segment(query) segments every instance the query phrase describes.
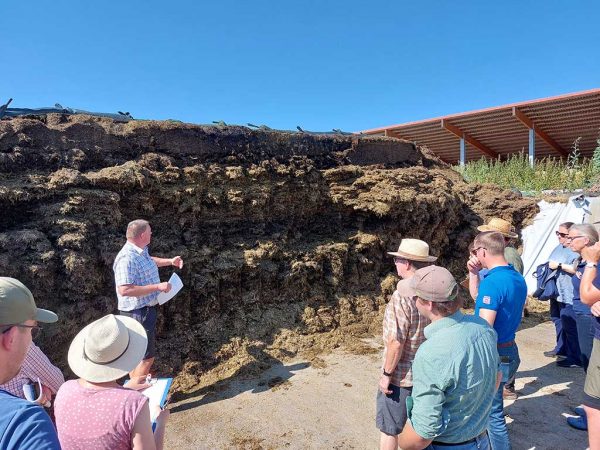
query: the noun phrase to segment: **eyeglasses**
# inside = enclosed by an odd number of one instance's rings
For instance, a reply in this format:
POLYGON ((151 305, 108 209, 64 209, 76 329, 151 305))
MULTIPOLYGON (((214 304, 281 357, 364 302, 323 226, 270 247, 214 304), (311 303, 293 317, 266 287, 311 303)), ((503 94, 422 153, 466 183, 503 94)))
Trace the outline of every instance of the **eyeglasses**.
POLYGON ((578 236, 568 236, 566 237, 566 241, 570 241, 580 238, 584 238, 587 236, 580 235, 578 236))
POLYGON ((15 327, 24 328, 30 328, 31 332, 32 340, 35 340, 40 334, 42 330, 42 327, 35 325, 13 324, 9 324, 11 325, 6 325, 7 329, 6 327, 2 332, 2 334, 8 332, 11 328, 15 327))
POLYGON ((394 258, 394 263, 398 264, 399 263, 403 263, 407 261, 405 258, 395 257, 394 258))
POLYGON ((477 256, 477 252, 481 249, 487 250, 487 248, 482 247, 479 247, 472 249, 470 252, 471 255, 476 256, 477 256))
POLYGON ((568 237, 568 233, 564 233, 557 231, 555 232, 556 236, 563 238, 567 238, 568 237))

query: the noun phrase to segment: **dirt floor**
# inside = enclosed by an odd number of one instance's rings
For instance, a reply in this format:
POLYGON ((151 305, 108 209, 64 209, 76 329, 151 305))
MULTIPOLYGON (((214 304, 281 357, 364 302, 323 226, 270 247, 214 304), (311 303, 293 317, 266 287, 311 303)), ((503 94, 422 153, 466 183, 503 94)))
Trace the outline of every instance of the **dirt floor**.
MULTIPOLYGON (((274 365, 255 377, 244 379, 233 378, 224 383, 200 391, 186 399, 171 405, 172 412, 166 435, 166 448, 176 449, 373 449, 378 448, 378 432, 374 424, 375 395, 380 366, 377 338, 365 341, 376 353, 358 355, 339 350, 311 362, 301 358, 274 365)), ((570 428, 566 423, 566 417, 571 413, 569 407, 578 405, 582 391, 584 375, 581 369, 558 368, 552 358, 543 357, 543 351, 553 347, 554 329, 550 322, 539 323, 535 320, 528 320, 517 335, 522 361, 515 385, 520 394, 519 399, 506 404, 508 426, 514 449, 565 450, 587 449, 587 434, 570 428)))

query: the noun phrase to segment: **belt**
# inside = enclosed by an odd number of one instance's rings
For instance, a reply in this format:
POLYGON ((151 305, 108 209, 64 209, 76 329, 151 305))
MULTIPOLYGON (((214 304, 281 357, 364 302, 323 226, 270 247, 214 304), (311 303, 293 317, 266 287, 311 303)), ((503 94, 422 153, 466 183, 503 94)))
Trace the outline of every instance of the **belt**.
POLYGON ((511 347, 515 345, 515 341, 513 340, 514 341, 504 342, 506 343, 497 344, 497 348, 504 348, 511 347))
POLYGON ((434 441, 430 444, 437 446, 454 446, 465 445, 467 444, 476 442, 478 438, 480 438, 486 435, 487 431, 484 431, 484 432, 477 436, 471 439, 462 442, 456 443, 448 443, 444 442, 434 441))

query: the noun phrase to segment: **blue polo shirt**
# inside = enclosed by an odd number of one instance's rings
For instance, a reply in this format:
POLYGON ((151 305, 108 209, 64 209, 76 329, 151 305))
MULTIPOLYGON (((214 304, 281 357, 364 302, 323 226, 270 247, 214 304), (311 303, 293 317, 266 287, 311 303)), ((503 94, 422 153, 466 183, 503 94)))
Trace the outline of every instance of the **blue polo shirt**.
POLYGON ((5 450, 60 450, 60 446, 56 431, 48 415, 41 406, 29 401, 18 398, 0 389, 0 449, 5 450))
POLYGON ((498 344, 502 344, 514 340, 517 330, 522 318, 522 314, 527 294, 527 288, 526 283, 522 275, 517 272, 510 264, 506 266, 499 266, 490 270, 480 284, 475 305, 475 315, 479 315, 479 309, 487 309, 496 311, 496 316, 493 327, 497 333, 498 337, 498 344))

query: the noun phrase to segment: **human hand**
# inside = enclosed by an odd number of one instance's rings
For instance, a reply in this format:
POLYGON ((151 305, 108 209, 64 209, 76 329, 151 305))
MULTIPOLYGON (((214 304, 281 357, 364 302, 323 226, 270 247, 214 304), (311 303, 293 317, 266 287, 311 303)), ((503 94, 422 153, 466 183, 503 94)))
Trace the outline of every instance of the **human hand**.
POLYGON ((171 284, 167 282, 163 282, 156 285, 158 286, 158 290, 161 292, 167 293, 168 292, 171 290, 171 284))
POLYGON ((43 406, 48 408, 51 406, 52 392, 48 386, 42 385, 42 390, 38 403, 43 406))
POLYGON ((390 377, 382 374, 379 381, 379 389, 382 393, 387 395, 392 393, 392 392, 389 388, 390 381, 390 377))
POLYGON ((182 269, 183 265, 183 258, 182 260, 181 256, 176 256, 171 259, 171 265, 176 267, 180 269, 182 269))
POLYGON ((131 379, 130 380, 125 387, 129 389, 138 390, 142 390, 147 388, 151 386, 147 382, 147 376, 145 375, 139 375, 141 376, 136 376, 131 379))
POLYGON ((600 243, 593 244, 595 245, 584 247, 581 251, 581 255, 583 260, 587 262, 597 263, 600 259, 600 243))
POLYGON ((483 268, 482 267, 481 263, 477 257, 472 255, 467 262, 467 270, 468 268, 470 274, 478 275, 479 271, 483 268))
POLYGON ((548 261, 548 265, 551 270, 555 270, 558 266, 558 263, 555 261, 548 261))
POLYGON ((600 302, 596 302, 591 307, 591 311, 593 316, 594 315, 596 317, 600 317, 600 302))
POLYGON ((157 405, 156 405, 154 406, 153 407, 152 416, 156 418, 155 420, 157 424, 166 423, 168 420, 170 416, 170 410, 168 409, 164 409, 157 405))

